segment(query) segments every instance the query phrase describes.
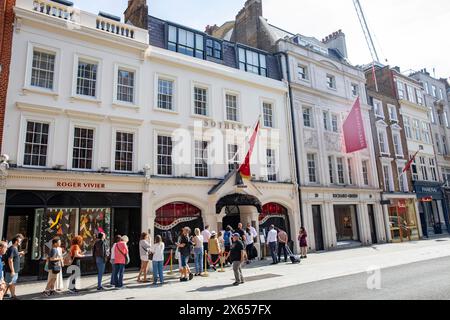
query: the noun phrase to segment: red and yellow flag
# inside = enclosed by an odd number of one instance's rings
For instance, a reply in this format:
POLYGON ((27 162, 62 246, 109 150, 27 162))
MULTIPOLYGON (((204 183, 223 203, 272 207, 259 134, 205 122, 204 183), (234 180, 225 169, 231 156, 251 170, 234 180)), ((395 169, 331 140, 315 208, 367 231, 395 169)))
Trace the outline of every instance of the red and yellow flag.
POLYGON ((250 179, 251 175, 250 162, 251 157, 256 141, 257 135, 259 128, 260 124, 260 120, 258 120, 253 133, 249 141, 249 149, 244 161, 241 165, 239 169, 240 175, 244 178, 250 179))

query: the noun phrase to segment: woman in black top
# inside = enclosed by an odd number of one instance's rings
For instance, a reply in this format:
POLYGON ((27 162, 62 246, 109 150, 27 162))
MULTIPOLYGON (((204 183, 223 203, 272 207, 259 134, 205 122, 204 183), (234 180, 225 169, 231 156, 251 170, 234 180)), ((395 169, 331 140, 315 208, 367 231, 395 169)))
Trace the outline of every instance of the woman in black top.
POLYGON ((193 276, 193 275, 190 271, 190 269, 188 263, 189 258, 191 251, 192 245, 191 241, 189 237, 190 231, 191 231, 189 227, 186 227, 182 229, 182 233, 177 244, 177 246, 179 249, 181 261, 181 276, 180 281, 184 282, 185 281, 192 280, 193 276))

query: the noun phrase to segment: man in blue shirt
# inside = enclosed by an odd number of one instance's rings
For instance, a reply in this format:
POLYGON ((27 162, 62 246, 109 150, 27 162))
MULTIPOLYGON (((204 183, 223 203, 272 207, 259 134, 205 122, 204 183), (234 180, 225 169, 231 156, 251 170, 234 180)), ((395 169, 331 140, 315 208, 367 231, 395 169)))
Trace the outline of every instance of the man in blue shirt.
POLYGON ((7 250, 7 243, 2 241, 0 243, 0 300, 2 300, 6 289, 6 285, 4 281, 3 268, 3 260, 2 258, 5 254, 7 250))

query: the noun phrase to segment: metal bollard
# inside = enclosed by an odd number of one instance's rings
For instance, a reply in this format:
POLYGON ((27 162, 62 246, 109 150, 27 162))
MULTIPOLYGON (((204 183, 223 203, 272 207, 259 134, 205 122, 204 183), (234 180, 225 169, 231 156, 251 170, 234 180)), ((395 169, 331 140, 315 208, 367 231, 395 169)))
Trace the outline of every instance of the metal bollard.
POLYGON ((207 263, 208 255, 207 257, 207 252, 205 249, 204 258, 204 262, 205 260, 204 267, 204 273, 200 276, 205 277, 209 277, 209 274, 207 268, 207 263))
POLYGON ((168 274, 168 275, 172 275, 173 273, 173 249, 171 249, 170 254, 170 270, 168 274))
POLYGON ((222 257, 223 259, 220 259, 221 269, 217 271, 220 272, 225 272, 223 265, 223 264, 224 256, 222 252, 222 257))

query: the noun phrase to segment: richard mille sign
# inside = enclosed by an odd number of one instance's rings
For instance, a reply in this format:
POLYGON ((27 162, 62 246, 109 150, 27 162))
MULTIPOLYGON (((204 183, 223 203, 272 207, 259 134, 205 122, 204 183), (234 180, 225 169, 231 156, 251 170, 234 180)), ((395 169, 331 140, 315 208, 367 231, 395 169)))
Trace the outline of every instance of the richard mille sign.
POLYGON ((358 198, 358 195, 356 194, 333 194, 333 198, 340 199, 353 199, 358 198))

